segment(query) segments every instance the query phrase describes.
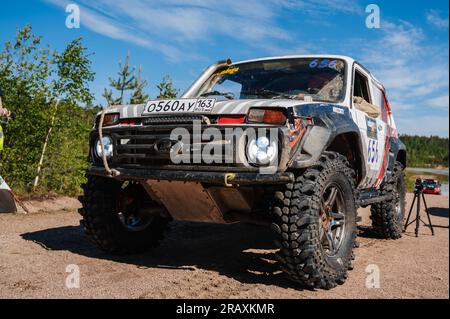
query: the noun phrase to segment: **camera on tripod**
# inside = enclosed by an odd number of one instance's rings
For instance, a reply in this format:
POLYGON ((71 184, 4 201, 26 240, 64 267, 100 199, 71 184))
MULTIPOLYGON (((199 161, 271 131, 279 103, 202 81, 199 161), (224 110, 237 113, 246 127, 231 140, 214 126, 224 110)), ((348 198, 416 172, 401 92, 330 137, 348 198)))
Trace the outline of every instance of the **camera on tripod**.
POLYGON ((415 182, 414 196, 403 231, 405 232, 409 225, 415 222, 416 224, 415 232, 415 236, 418 237, 420 222, 421 222, 430 228, 432 235, 434 235, 434 230, 432 225, 427 203, 424 195, 423 191, 426 186, 424 180, 418 177, 415 182), (428 219, 428 225, 420 218, 421 200, 423 201, 428 219), (417 201, 416 217, 413 221, 409 222, 414 205, 417 201))
POLYGON ((415 182, 415 184, 414 193, 418 193, 422 192, 425 186, 424 185, 424 180, 420 178, 417 178, 415 182))

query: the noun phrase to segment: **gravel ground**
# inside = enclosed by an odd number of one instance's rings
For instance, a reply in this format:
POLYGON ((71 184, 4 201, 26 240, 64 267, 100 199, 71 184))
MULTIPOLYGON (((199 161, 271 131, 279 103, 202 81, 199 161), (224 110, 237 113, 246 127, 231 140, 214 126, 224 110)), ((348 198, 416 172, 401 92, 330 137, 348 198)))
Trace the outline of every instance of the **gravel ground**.
MULTIPOLYGON (((432 237, 428 228, 421 226, 419 238, 415 238, 413 224, 401 239, 396 241, 380 240, 371 237, 367 209, 361 210, 360 215, 364 218, 360 224, 360 248, 356 249, 356 261, 346 283, 332 290, 302 290, 285 278, 275 265, 271 231, 263 227, 237 224, 228 226, 185 223, 176 223, 160 247, 152 252, 133 256, 115 257, 102 253, 86 240, 78 223, 79 217, 70 203, 69 209, 53 212, 42 210, 28 215, 18 214, 0 214, 0 298, 219 298, 449 298, 449 213, 448 196, 426 196, 436 234, 432 237), (80 268, 80 288, 66 288, 67 266, 75 264, 80 268), (379 268, 379 288, 367 288, 368 271, 379 268)), ((41 205, 45 208, 62 206, 41 205)), ((409 203, 412 197, 408 194, 409 203)))

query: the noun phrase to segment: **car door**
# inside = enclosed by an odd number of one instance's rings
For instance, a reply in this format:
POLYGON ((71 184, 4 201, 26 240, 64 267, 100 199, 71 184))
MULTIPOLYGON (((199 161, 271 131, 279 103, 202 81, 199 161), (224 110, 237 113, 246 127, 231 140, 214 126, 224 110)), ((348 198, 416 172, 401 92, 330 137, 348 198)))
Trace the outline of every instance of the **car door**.
POLYGON ((384 99, 383 91, 376 86, 370 74, 356 63, 353 70, 352 93, 352 101, 351 101, 354 120, 358 125, 361 135, 366 171, 366 175, 359 185, 360 188, 378 187, 383 177, 384 173, 383 163, 385 158, 387 144, 386 142, 387 128, 386 124, 383 120, 381 115, 376 118, 370 116, 366 113, 356 108, 353 102, 353 97, 358 96, 364 98, 367 102, 380 107, 380 114, 382 114, 381 110, 383 109, 384 99))

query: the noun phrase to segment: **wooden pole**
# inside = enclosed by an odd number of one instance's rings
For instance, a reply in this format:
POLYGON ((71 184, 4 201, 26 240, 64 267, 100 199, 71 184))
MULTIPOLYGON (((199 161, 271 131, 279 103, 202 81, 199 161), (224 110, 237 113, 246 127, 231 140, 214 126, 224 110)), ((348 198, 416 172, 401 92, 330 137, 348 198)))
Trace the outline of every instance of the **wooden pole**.
POLYGON ((11 189, 10 192, 13 198, 20 206, 25 212, 25 214, 29 214, 30 213, 26 206, 25 205, 15 194, 11 189))
POLYGON ((42 150, 40 158, 37 169, 36 176, 33 183, 33 190, 35 190, 39 183, 39 180, 42 167, 45 156, 46 151, 49 141, 50 137, 54 124, 57 113, 58 107, 60 101, 59 98, 56 102, 54 112, 52 116, 50 126, 46 135, 45 141, 42 150))

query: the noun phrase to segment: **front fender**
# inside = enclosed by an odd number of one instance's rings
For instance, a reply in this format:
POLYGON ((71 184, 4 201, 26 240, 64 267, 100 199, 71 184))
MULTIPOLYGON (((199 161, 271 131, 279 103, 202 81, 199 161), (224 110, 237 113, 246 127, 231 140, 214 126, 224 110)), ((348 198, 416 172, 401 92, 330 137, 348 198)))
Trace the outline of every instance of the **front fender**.
POLYGON ((399 139, 395 137, 390 137, 389 142, 389 153, 388 172, 392 172, 396 161, 399 161, 405 168, 407 163, 406 152, 406 147, 404 143, 399 139))
MULTIPOLYGON (((292 168, 304 168, 313 165, 320 157, 323 152, 328 149, 338 136, 347 135, 354 136, 356 141, 350 146, 357 149, 352 150, 361 157, 358 161, 362 160, 363 149, 360 137, 360 132, 358 127, 351 117, 348 108, 331 104, 314 104, 316 105, 300 106, 294 108, 294 114, 297 116, 312 118, 314 124, 307 130, 299 148, 292 158, 292 168)), ((361 163, 357 163, 360 177, 365 175, 365 167, 361 163)))

